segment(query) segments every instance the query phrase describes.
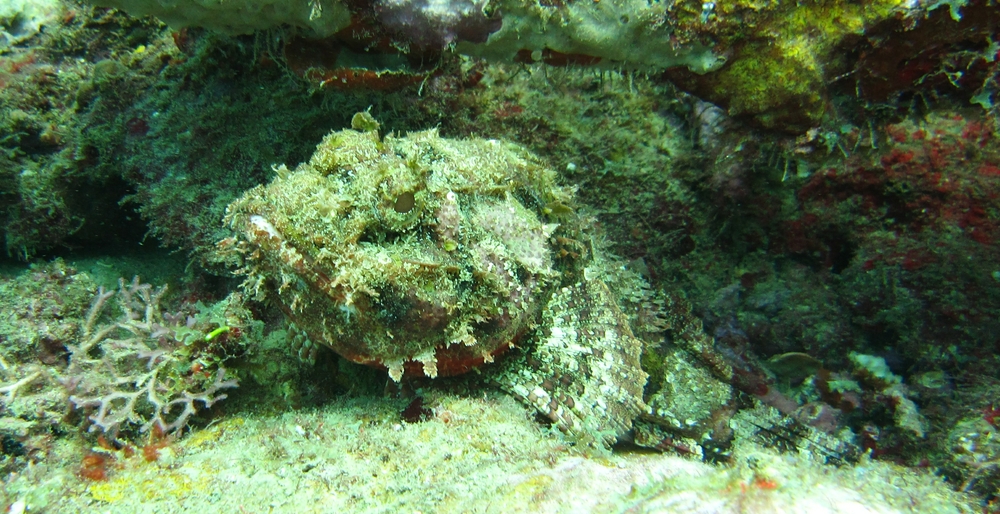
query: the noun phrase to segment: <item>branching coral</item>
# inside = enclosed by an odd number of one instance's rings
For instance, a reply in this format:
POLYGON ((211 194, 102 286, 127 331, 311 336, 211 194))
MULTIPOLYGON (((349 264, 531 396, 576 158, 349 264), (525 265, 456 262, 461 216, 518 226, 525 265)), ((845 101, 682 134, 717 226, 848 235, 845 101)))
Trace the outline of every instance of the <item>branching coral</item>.
POLYGON ((124 424, 140 424, 139 432, 146 432, 155 427, 165 433, 181 430, 197 411, 196 402, 201 402, 206 409, 227 396, 220 390, 236 387, 236 380, 226 378, 226 370, 220 367, 214 375, 203 370, 197 371, 184 360, 185 352, 177 351, 194 342, 194 318, 164 316, 160 311, 160 301, 167 287, 154 288, 135 279, 130 284, 121 280, 117 293, 100 289, 85 320, 80 344, 67 346, 70 352, 70 364, 64 384, 74 393, 69 399, 76 408, 90 411, 91 431, 98 429, 115 437, 124 424), (109 300, 116 296, 123 316, 112 324, 96 326, 109 300))

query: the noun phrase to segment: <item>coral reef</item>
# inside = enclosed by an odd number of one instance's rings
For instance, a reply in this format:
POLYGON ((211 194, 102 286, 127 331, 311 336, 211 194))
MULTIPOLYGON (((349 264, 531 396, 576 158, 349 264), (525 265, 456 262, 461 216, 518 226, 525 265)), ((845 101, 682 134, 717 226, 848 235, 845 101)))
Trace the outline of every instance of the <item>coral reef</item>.
MULTIPOLYGON (((102 1, 136 14, 155 14, 177 28, 199 26, 240 34, 286 24, 308 28, 311 36, 324 39, 305 43, 310 51, 332 62, 348 48, 359 54, 396 55, 414 62, 435 60, 446 46, 464 55, 500 62, 544 62, 555 65, 580 64, 630 68, 659 73, 692 92, 727 109, 730 114, 770 130, 801 134, 828 121, 828 117, 853 117, 856 110, 868 112, 870 106, 834 100, 835 95, 846 96, 845 84, 857 84, 858 95, 867 99, 900 94, 927 78, 948 78, 985 103, 995 91, 988 85, 997 68, 977 61, 992 63, 994 48, 985 44, 984 53, 968 50, 969 46, 983 47, 995 22, 995 11, 987 0, 949 4, 881 0, 863 5, 840 0, 793 4, 740 1, 723 3, 686 1, 668 4, 650 4, 639 1, 601 3, 510 0, 495 2, 447 2, 395 1, 359 2, 317 1, 291 7, 271 3, 249 11, 239 2, 179 2, 168 5, 144 0, 102 1), (899 49, 918 44, 935 49, 901 63, 899 49), (899 67, 906 72, 889 77, 899 67)), ((384 70, 381 60, 355 59, 351 69, 324 75, 346 81, 384 70)))
POLYGON ((225 234, 217 224, 227 206, 241 191, 262 181, 272 162, 296 161, 308 155, 311 146, 330 128, 326 123, 344 123, 333 114, 337 105, 347 104, 352 111, 377 103, 371 95, 335 100, 311 96, 306 84, 289 79, 281 49, 253 37, 237 41, 196 29, 173 33, 157 20, 131 18, 119 11, 73 4, 60 6, 60 16, 27 44, 10 47, 0 57, 0 224, 8 254, 22 260, 84 248, 101 250, 110 246, 136 249, 150 230, 166 245, 204 252, 225 234), (250 127, 262 118, 278 131, 301 136, 281 140, 250 127), (234 144, 228 131, 245 126, 248 144, 234 144), (255 95, 263 84, 281 84, 270 99, 255 95), (257 77, 249 81, 233 80, 233 76, 257 77), (162 138, 164 133, 183 137, 162 138), (90 191, 85 199, 76 193, 90 191))
POLYGON ((160 26, 155 20, 137 20, 89 7, 60 3, 57 15, 48 19, 46 28, 29 42, 1 50, 0 58, 0 157, 0 222, 6 253, 22 260, 64 249, 92 245, 107 247, 141 238, 145 228, 117 204, 128 191, 120 169, 110 173, 98 166, 103 156, 92 137, 99 134, 89 129, 100 124, 107 107, 135 98, 135 90, 149 86, 149 75, 162 64, 160 52, 146 51, 144 35, 160 26), (85 199, 77 195, 79 191, 88 191, 85 199))
MULTIPOLYGON (((594 505, 653 510, 685 500, 726 508, 796 505, 814 476, 862 490, 856 479, 904 481, 915 504, 880 489, 882 503, 916 510, 939 495, 960 502, 927 475, 933 472, 992 509, 1000 477, 997 444, 998 196, 996 7, 987 1, 857 2, 504 2, 446 2, 454 11, 433 13, 434 2, 318 2, 268 7, 286 27, 234 38, 193 26, 174 31, 155 20, 71 3, 47 18, 41 32, 0 20, 19 41, 0 50, 0 219, 9 254, 19 259, 160 244, 190 252, 195 283, 174 296, 140 283, 123 283, 110 294, 60 260, 0 281, 0 432, 5 505, 71 510, 80 500, 128 510, 137 496, 183 502, 236 501, 208 490, 255 478, 298 492, 282 505, 416 506, 430 511, 480 489, 442 477, 483 477, 463 470, 494 461, 491 491, 529 506, 556 505, 562 483, 598 490, 587 474, 624 486, 594 505), (732 466, 673 481, 668 476, 695 464, 634 453, 634 446, 732 466), (244 267, 253 298, 223 297, 237 285, 219 274, 226 263, 244 267), (385 129, 361 115, 354 131, 334 131, 311 160, 312 145, 368 106, 385 129), (217 442, 235 436, 261 438, 249 457, 217 442), (221 461, 234 464, 223 478, 190 479, 221 461), (219 406, 237 415, 200 430, 219 406), (246 470, 269 458, 278 463, 266 477, 246 470), (387 364, 394 381, 353 361, 387 364), (325 449, 289 453, 288 438, 325 449), (307 494, 295 482, 319 475, 307 494), (509 397, 537 412, 534 423, 509 397), (401 399, 369 398, 386 388, 401 399), (645 470, 664 480, 642 482, 645 470)), ((187 4, 172 24, 204 24, 207 12, 230 33, 252 30, 241 2, 187 4)), ((78 268, 105 275, 134 276, 133 260, 78 268)), ((879 496, 852 496, 829 484, 827 497, 864 502, 879 496)))
POLYGON ((844 304, 860 331, 875 344, 894 347, 896 351, 919 363, 942 353, 941 345, 956 345, 973 355, 981 351, 980 341, 990 340, 997 319, 985 312, 1000 312, 1000 296, 989 280, 997 257, 995 211, 997 207, 992 176, 1000 162, 995 150, 996 135, 985 120, 930 115, 922 121, 888 125, 889 138, 877 159, 861 156, 842 165, 819 171, 796 192, 803 206, 798 218, 786 221, 777 231, 783 234, 783 251, 823 267, 831 267, 841 276, 844 304), (962 318, 975 322, 956 325, 953 320, 962 318))

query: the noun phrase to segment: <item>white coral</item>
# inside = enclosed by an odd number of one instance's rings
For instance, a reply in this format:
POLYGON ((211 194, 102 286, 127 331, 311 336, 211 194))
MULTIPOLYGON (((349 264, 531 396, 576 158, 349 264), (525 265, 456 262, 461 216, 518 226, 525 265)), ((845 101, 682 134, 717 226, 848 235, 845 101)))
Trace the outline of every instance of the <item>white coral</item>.
POLYGON ((196 402, 201 402, 206 408, 227 397, 220 390, 237 386, 236 379, 226 379, 226 370, 219 368, 211 384, 199 385, 193 377, 190 384, 177 384, 177 377, 170 377, 180 360, 171 350, 183 340, 183 326, 172 327, 162 317, 159 303, 167 287, 156 288, 140 283, 137 276, 130 284, 120 280, 118 293, 99 290, 82 328, 83 341, 78 345, 69 345, 70 363, 64 383, 75 393, 68 398, 76 408, 90 410, 91 431, 98 429, 115 437, 124 424, 138 424, 140 432, 145 433, 154 427, 166 434, 184 428, 192 415, 197 412, 196 402), (121 318, 109 324, 96 327, 109 299, 116 296, 122 312, 121 318))

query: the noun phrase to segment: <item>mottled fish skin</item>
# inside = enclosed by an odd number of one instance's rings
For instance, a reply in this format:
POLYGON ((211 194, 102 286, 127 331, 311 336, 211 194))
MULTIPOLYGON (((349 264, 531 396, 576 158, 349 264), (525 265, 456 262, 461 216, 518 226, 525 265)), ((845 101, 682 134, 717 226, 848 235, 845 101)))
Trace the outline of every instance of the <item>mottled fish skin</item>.
POLYGON ((326 346, 350 361, 386 369, 396 383, 406 376, 454 376, 490 363, 532 331, 563 270, 555 266, 555 235, 563 220, 542 206, 572 204, 573 188, 557 185, 557 173, 518 145, 493 140, 440 138, 436 130, 381 137, 372 116, 359 112, 349 129, 328 133, 309 160, 292 170, 284 166, 275 167, 276 176, 267 184, 252 188, 228 207, 225 220, 235 235, 219 243, 220 258, 240 267, 235 273, 245 276, 244 289, 253 299, 271 301, 297 328, 289 342, 303 359, 315 359, 316 344, 326 346))
POLYGON ((640 359, 644 343, 634 335, 627 318, 618 307, 608 287, 601 279, 591 279, 555 291, 543 312, 542 328, 533 347, 526 350, 492 379, 503 389, 536 409, 567 434, 589 444, 598 442, 609 445, 632 429, 633 419, 648 410, 641 397, 648 376, 641 368, 640 359))
POLYGON ((558 185, 557 174, 517 145, 481 139, 448 140, 433 130, 381 138, 373 121, 325 136, 310 160, 293 170, 279 166, 271 183, 253 188, 228 207, 226 221, 237 235, 220 243, 220 252, 237 265, 249 297, 273 302, 291 322, 288 343, 303 360, 314 363, 319 346, 327 346, 350 361, 386 368, 391 379, 458 375, 479 368, 487 378, 551 420, 569 438, 597 448, 625 439, 658 447, 679 437, 700 440, 715 429, 731 398, 731 366, 719 356, 687 303, 655 295, 639 274, 604 249, 599 229, 571 208, 574 188, 558 185), (637 418, 662 428, 670 434, 636 438, 632 434, 637 418), (662 345, 666 329, 673 335, 674 345, 662 345), (512 346, 519 350, 492 364, 512 346))

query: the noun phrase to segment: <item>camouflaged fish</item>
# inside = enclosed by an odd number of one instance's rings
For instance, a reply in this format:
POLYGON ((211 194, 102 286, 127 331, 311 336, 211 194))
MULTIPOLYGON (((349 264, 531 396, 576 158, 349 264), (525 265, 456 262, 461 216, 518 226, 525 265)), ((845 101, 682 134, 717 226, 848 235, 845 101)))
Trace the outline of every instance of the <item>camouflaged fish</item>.
POLYGON ((277 166, 274 181, 250 190, 228 208, 226 221, 237 235, 220 243, 220 249, 239 262, 246 292, 277 304, 294 326, 293 339, 302 357, 309 358, 321 344, 354 362, 385 368, 394 382, 406 376, 449 376, 480 368, 484 377, 548 417, 559 428, 584 440, 611 443, 631 432, 640 418, 683 438, 706 438, 711 416, 731 400, 732 389, 661 341, 663 326, 655 302, 639 276, 604 254, 589 234, 588 221, 574 212, 574 189, 559 184, 557 174, 524 148, 508 142, 482 139, 452 140, 439 137, 436 130, 380 138, 377 124, 366 112, 355 116, 352 129, 326 135, 309 161, 293 169, 277 166))

